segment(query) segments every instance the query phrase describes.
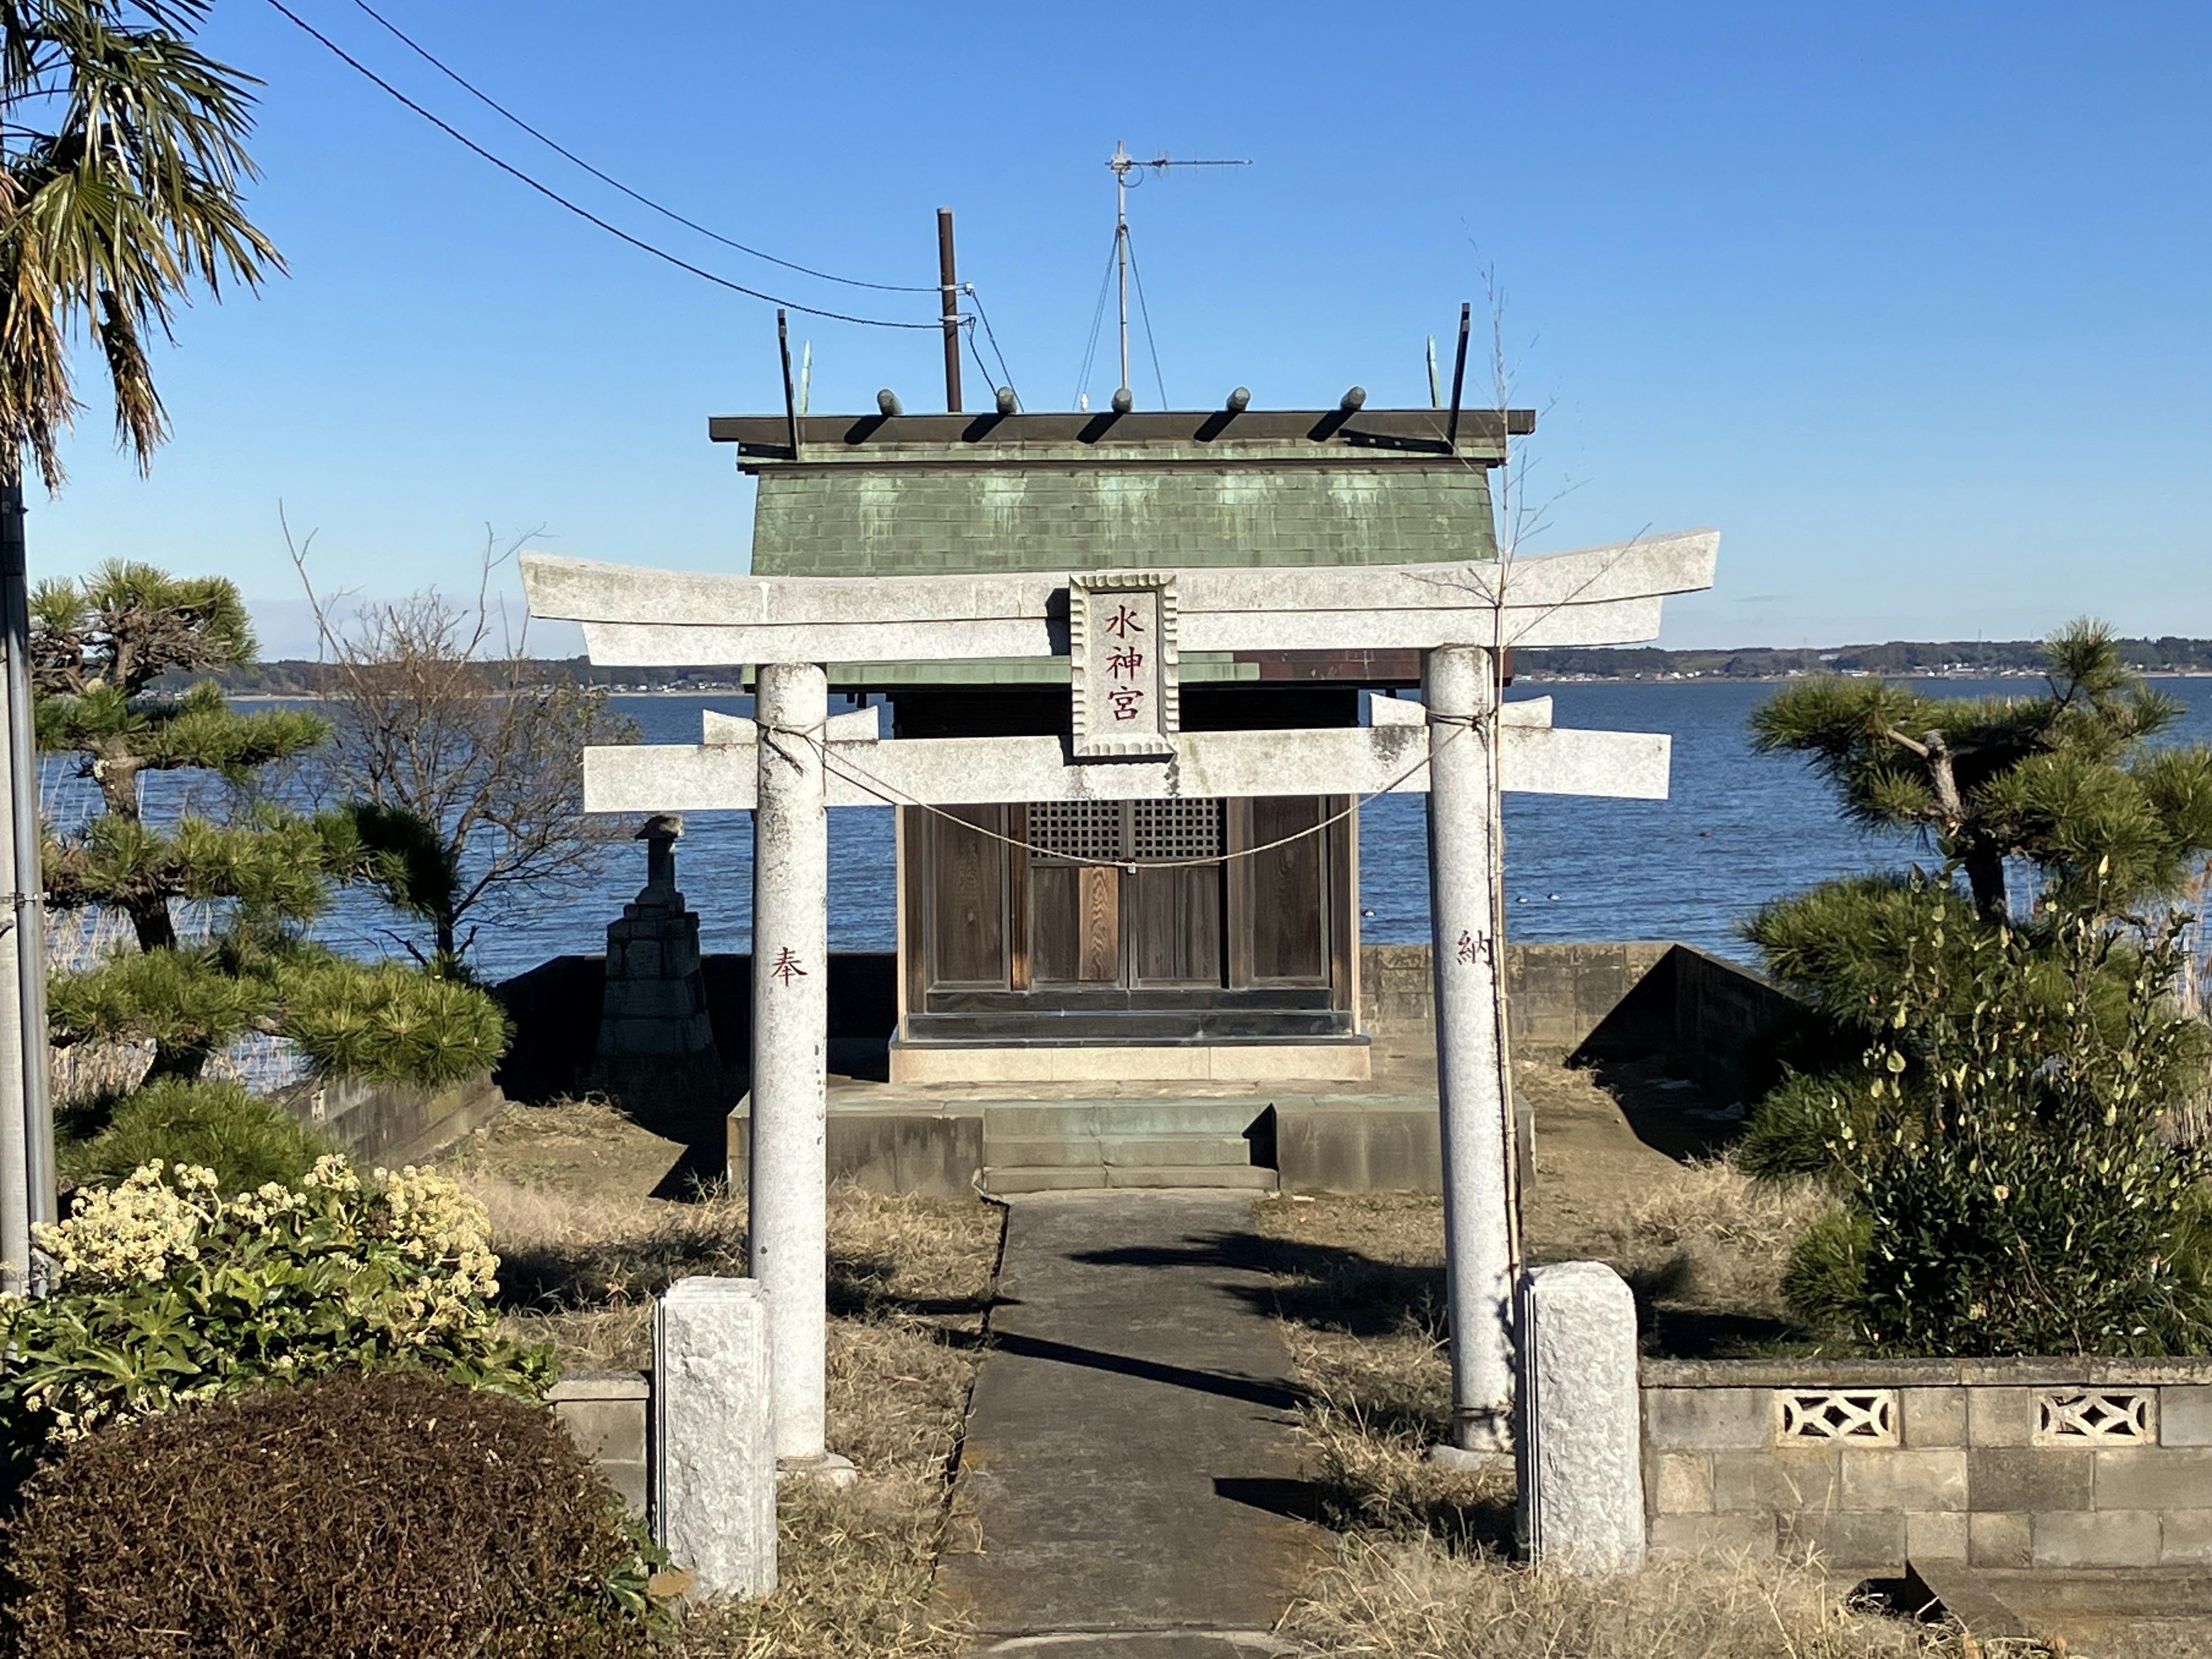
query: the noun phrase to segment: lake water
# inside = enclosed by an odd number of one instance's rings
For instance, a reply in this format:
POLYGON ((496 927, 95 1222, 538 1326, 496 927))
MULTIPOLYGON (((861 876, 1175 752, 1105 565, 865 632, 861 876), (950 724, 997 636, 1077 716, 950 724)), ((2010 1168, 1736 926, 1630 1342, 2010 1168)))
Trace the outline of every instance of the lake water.
MULTIPOLYGON (((1745 735, 1749 714, 1776 688, 1757 684, 1682 682, 1518 686, 1510 696, 1553 696, 1558 726, 1667 732, 1674 738, 1671 797, 1662 803, 1509 793, 1505 805, 1507 937, 1526 943, 1668 938, 1749 961, 1737 926, 1759 904, 1838 875, 1891 866, 1923 853, 1911 837, 1871 837, 1842 823, 1831 797, 1798 758, 1753 755, 1745 735)), ((495 981, 556 955, 603 950, 605 926, 643 881, 643 848, 629 842, 611 845, 591 878, 568 880, 484 926, 473 952, 480 972, 495 981)), ((1360 814, 1361 927, 1368 942, 1425 942, 1428 930, 1424 797, 1406 795, 1371 802, 1360 814)), ((830 935, 834 950, 890 950, 895 942, 891 812, 887 809, 841 809, 831 813, 830 935)), ((678 853, 679 883, 701 919, 703 946, 713 952, 750 949, 750 815, 690 814, 678 853)), ((617 697, 648 742, 697 742, 704 709, 750 714, 749 697, 708 695, 617 697)), ((390 951, 392 917, 360 895, 349 895, 321 929, 335 944, 360 951, 390 951)), ((2212 742, 2212 678, 2159 681, 2189 708, 2177 738, 2212 742)), ((90 788, 49 766, 46 793, 57 822, 68 822, 90 788)), ((2019 679, 1936 683, 1938 695, 2026 694, 2036 684, 2019 679)), ((178 779, 149 780, 149 814, 163 817, 182 799, 178 779)))

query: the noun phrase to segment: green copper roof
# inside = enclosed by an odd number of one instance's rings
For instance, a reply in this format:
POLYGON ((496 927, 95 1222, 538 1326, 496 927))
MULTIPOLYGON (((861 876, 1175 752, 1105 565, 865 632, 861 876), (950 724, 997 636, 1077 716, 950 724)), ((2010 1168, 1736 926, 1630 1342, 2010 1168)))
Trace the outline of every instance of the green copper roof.
POLYGON ((1438 465, 1213 470, 1105 464, 1076 467, 905 466, 878 471, 846 466, 763 470, 759 482, 751 570, 761 575, 899 575, 1125 568, 1313 566, 1443 562, 1496 556, 1487 468, 1453 460, 1438 465))
POLYGON ((1354 406, 1338 410, 1036 415, 720 417, 708 424, 714 439, 738 444, 740 466, 759 477, 751 569, 761 575, 859 576, 1194 567, 1304 567, 1484 560, 1496 556, 1488 469, 1504 460, 1508 435, 1533 428, 1528 411, 1368 410, 1354 406))

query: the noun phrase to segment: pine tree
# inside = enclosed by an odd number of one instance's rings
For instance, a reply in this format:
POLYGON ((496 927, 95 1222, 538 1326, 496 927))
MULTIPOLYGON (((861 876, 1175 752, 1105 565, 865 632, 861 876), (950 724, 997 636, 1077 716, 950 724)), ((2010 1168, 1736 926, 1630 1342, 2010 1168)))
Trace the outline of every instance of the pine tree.
POLYGON ((2087 620, 2075 622, 2048 641, 2049 674, 2041 696, 1945 699, 1879 680, 1822 677, 1789 688, 1759 709, 1753 719, 1753 746, 1765 752, 1802 752, 1837 789, 1847 816, 1870 829, 1921 830, 1966 876, 1977 907, 1993 922, 2010 914, 2005 860, 2028 859, 2052 878, 2072 878, 2106 860, 2110 885, 2129 894, 2173 892, 2185 878, 2190 862, 2212 846, 2212 752, 2200 748, 2147 749, 2144 741, 2168 730, 2184 711, 2178 701, 2147 688, 2123 666, 2111 629, 2087 620))
POLYGON ((1793 1305, 1807 1320, 1886 1352, 2024 1352, 2041 1344, 2136 1352, 2212 1342, 2212 1237, 2199 1182, 2206 1164, 2171 1133, 2176 1109, 2204 1089, 2208 1034, 2173 1005, 2179 893, 2212 848, 2212 749, 2152 743, 2183 711, 2122 669, 2108 629, 2082 621, 2051 639, 2045 690, 2029 697, 1947 699, 1876 682, 1826 678, 1790 688, 1756 713, 1753 733, 1761 750, 1805 753, 1836 788, 1847 817, 1871 829, 1921 832, 1941 866, 1826 883, 1762 908, 1746 927, 1771 972, 1809 1006, 1783 1081, 1759 1103, 1741 1156, 1759 1175, 1820 1174, 1833 1183, 1843 1206, 1800 1245, 1787 1282, 1793 1305), (2033 872, 2025 904, 2007 884, 2008 860, 2033 872))
POLYGON ((178 696, 149 696, 153 684, 170 672, 218 671, 252 661, 254 646, 244 605, 234 585, 220 577, 182 581, 146 564, 110 562, 81 584, 50 580, 33 592, 32 661, 40 750, 77 756, 77 774, 97 785, 105 811, 79 838, 50 849, 47 881, 57 906, 110 905, 129 917, 143 951, 173 947, 178 940, 170 907, 174 900, 239 899, 303 920, 321 906, 321 872, 303 866, 301 847, 283 845, 270 823, 226 827, 191 815, 166 834, 144 821, 140 782, 146 773, 199 769, 241 783, 260 767, 307 751, 327 738, 327 723, 300 710, 244 713, 230 708, 215 681, 204 679, 178 696))
POLYGON ((307 929, 331 901, 334 882, 384 878, 386 853, 364 843, 350 815, 302 813, 254 789, 260 771, 325 741, 327 723, 302 710, 236 711, 210 678, 169 692, 162 677, 250 665, 255 647, 242 600, 227 579, 179 580, 145 564, 107 563, 81 583, 46 582, 33 595, 32 654, 40 748, 76 757, 78 774, 96 785, 104 810, 76 832, 47 837, 45 880, 58 908, 110 908, 129 918, 137 945, 84 972, 56 975, 49 990, 55 1043, 150 1039, 156 1049, 150 1077, 197 1077, 209 1057, 248 1030, 292 1037, 321 1071, 434 1083, 447 1081, 494 1061, 506 1042, 503 1017, 484 994, 394 964, 349 963, 313 941, 307 929), (166 829, 147 821, 140 787, 148 772, 210 772, 230 785, 231 810, 220 817, 187 810, 166 829), (210 903, 219 919, 205 941, 180 940, 173 908, 179 902, 210 903))

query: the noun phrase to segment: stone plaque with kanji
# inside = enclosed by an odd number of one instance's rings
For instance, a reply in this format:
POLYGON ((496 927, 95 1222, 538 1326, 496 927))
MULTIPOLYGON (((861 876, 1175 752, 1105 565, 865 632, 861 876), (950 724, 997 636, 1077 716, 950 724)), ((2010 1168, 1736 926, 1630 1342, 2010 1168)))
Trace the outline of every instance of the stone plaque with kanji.
POLYGON ((1150 572, 1094 572, 1069 577, 1070 632, 1074 755, 1081 759, 1172 755, 1179 719, 1176 664, 1175 576, 1150 572))

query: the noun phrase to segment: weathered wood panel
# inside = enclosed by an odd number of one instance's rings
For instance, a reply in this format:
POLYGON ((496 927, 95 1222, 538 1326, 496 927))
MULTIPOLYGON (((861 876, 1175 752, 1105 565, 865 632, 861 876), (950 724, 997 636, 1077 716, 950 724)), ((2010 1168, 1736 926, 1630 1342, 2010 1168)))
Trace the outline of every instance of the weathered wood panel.
POLYGON ((1115 984, 1120 978, 1120 869, 1109 866, 1085 866, 1078 867, 1079 915, 1078 979, 1085 983, 1115 984))
POLYGON ((932 985, 1005 986, 1007 982, 1005 845, 995 836, 1004 835, 1005 811, 999 805, 954 807, 931 819, 929 981, 932 985))
POLYGON ((1179 868, 1139 868, 1132 875, 1129 921, 1131 929, 1133 982, 1138 985, 1218 985, 1222 982, 1224 928, 1221 867, 1217 865, 1179 868))
POLYGON ((1257 797, 1249 802, 1249 846, 1256 850, 1241 862, 1247 867, 1249 937, 1249 977, 1251 983, 1326 983, 1328 974, 1328 931, 1325 908, 1327 837, 1312 831, 1326 817, 1326 797, 1257 797))

